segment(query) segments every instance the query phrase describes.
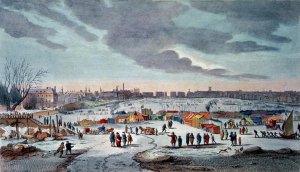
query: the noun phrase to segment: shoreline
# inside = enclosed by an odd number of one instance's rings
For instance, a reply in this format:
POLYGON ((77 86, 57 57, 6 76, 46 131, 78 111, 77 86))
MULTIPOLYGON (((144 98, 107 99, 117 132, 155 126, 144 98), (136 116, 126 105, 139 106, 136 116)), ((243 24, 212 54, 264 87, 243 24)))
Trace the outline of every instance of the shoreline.
POLYGON ((283 171, 289 171, 293 172, 300 171, 300 152, 292 150, 288 148, 281 149, 277 150, 264 150, 259 147, 253 147, 246 150, 242 153, 229 156, 221 156, 205 158, 197 157, 185 157, 166 155, 158 156, 154 158, 149 158, 149 151, 142 152, 138 153, 134 156, 134 160, 138 162, 143 169, 154 171, 192 171, 220 171, 224 172, 235 171, 244 171, 248 172, 257 171, 268 171, 272 172, 283 171))

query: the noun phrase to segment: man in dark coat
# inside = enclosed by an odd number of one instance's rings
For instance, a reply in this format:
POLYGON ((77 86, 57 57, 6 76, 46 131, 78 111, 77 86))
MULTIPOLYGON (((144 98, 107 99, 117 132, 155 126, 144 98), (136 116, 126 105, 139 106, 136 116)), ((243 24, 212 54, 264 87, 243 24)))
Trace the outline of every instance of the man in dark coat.
POLYGON ((71 149, 75 146, 71 146, 75 144, 68 142, 70 141, 67 141, 65 146, 66 148, 66 155, 67 155, 69 150, 70 154, 71 154, 71 149))
POLYGON ((189 144, 189 139, 190 133, 187 133, 186 136, 186 143, 188 147, 189 144))
POLYGON ((197 141, 197 144, 200 145, 201 143, 201 136, 199 132, 196 137, 197 141))
POLYGON ((254 130, 255 135, 255 139, 257 137, 259 137, 257 130, 254 130))
POLYGON ((180 135, 178 138, 178 146, 181 147, 182 145, 182 139, 180 135))
POLYGON ((135 129, 136 135, 138 135, 138 130, 139 130, 137 126, 135 129))
POLYGON ((230 137, 231 145, 232 146, 236 145, 234 143, 234 135, 232 131, 229 136, 230 137))
POLYGON ((162 133, 166 132, 166 125, 165 123, 162 127, 162 133))
POLYGON ((123 146, 126 146, 127 141, 127 137, 124 131, 122 134, 122 138, 123 146))
POLYGON ((112 147, 115 146, 115 136, 114 132, 111 132, 109 139, 110 139, 111 145, 112 147))

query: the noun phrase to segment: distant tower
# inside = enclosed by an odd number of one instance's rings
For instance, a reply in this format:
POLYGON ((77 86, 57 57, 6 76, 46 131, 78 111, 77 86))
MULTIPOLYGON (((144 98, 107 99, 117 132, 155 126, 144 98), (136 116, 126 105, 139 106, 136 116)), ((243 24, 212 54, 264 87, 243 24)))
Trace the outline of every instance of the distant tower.
POLYGON ((123 82, 123 90, 124 92, 124 87, 125 87, 123 82))
POLYGON ((210 85, 208 88, 208 91, 212 91, 212 87, 210 85))
POLYGON ((61 89, 62 95, 64 93, 63 86, 61 89))

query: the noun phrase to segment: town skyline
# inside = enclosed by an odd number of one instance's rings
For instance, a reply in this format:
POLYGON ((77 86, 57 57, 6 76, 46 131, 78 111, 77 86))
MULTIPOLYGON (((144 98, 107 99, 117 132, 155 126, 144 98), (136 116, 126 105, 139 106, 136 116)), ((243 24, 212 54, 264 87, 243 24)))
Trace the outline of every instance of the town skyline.
POLYGON ((76 86, 68 86, 68 84, 64 85, 60 84, 44 83, 38 87, 36 88, 56 87, 57 92, 61 92, 61 88, 62 90, 63 88, 64 92, 71 91, 79 92, 80 91, 90 90, 91 92, 100 91, 111 91, 116 90, 117 86, 119 91, 123 89, 123 83, 124 83, 124 89, 127 90, 134 91, 132 90, 137 89, 141 92, 154 92, 161 91, 170 93, 171 92, 183 92, 187 93, 189 91, 193 92, 196 91, 235 91, 256 92, 270 92, 268 91, 277 92, 281 92, 292 91, 299 92, 300 90, 298 89, 278 89, 263 87, 255 89, 253 89, 254 87, 249 85, 248 89, 242 89, 239 84, 235 87, 232 87, 232 89, 228 89, 210 85, 202 85, 199 87, 193 87, 189 85, 191 87, 185 87, 187 88, 182 87, 182 90, 180 87, 176 87, 177 89, 173 87, 168 89, 164 84, 161 88, 161 85, 153 85, 152 87, 148 85, 143 85, 146 87, 138 87, 137 85, 131 84, 127 85, 127 84, 128 83, 121 82, 117 83, 117 82, 113 84, 98 84, 100 85, 92 84, 90 85, 85 83, 85 84, 79 87, 77 83, 76 86))

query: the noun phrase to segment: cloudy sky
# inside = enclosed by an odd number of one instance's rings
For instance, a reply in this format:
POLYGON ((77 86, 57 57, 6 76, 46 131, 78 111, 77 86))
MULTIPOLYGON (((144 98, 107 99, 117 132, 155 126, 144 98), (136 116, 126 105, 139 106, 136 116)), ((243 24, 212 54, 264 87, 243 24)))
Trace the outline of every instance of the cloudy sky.
POLYGON ((115 0, 0 0, 0 63, 6 58, 18 59, 25 58, 35 66, 47 69, 49 73, 45 80, 44 85, 63 87, 67 89, 80 89, 87 87, 94 89, 110 89, 125 82, 125 87, 131 89, 138 86, 142 90, 206 90, 208 86, 212 86, 214 90, 300 90, 300 26, 299 22, 300 10, 300 1, 227 1, 171 0, 167 1, 115 0))

